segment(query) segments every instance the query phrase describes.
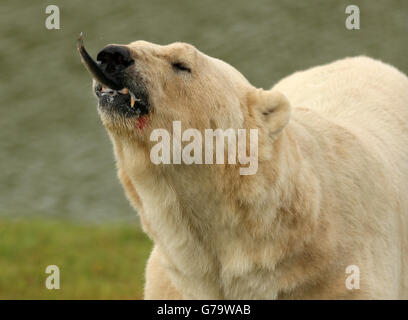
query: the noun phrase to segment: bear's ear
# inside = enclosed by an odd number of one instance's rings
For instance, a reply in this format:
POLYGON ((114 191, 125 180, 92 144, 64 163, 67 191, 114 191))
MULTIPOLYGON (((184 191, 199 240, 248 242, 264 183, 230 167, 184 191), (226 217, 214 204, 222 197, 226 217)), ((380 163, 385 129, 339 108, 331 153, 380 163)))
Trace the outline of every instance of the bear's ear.
POLYGON ((252 112, 257 121, 268 130, 271 135, 278 135, 282 131, 289 121, 291 112, 290 103, 284 95, 275 89, 269 90, 257 89, 249 94, 249 105, 252 112))

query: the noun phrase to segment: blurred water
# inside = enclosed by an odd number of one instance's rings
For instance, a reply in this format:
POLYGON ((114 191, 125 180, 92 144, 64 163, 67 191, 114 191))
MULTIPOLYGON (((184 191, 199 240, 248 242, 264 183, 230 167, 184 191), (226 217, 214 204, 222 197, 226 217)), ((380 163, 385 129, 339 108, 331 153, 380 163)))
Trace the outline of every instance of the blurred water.
POLYGON ((205 53, 227 61, 238 69, 256 86, 269 87, 280 78, 294 71, 346 56, 364 54, 385 60, 408 73, 407 42, 408 20, 408 1, 352 1, 361 9, 361 31, 348 31, 345 27, 345 7, 351 2, 319 0, 299 1, 246 1, 242 0, 226 1, 107 1, 20 1, 2 0, 0 15, 1 50, 0 55, 0 216, 35 216, 65 218, 97 222, 136 219, 136 215, 127 203, 116 176, 110 141, 100 123, 95 108, 95 101, 91 93, 91 82, 77 55, 75 41, 80 31, 84 31, 86 47, 93 55, 107 43, 125 43, 139 39, 165 44, 177 41, 191 42, 205 53), (58 5, 61 12, 61 30, 47 30, 45 26, 45 7, 50 4, 58 5))

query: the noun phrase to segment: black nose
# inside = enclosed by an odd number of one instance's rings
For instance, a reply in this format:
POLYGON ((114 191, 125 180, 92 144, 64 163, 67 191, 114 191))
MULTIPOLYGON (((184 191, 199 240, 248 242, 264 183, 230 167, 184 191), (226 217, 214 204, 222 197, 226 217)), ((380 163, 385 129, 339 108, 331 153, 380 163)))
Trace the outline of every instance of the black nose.
POLYGON ((122 70, 132 64, 134 61, 131 56, 130 51, 127 47, 123 46, 113 45, 109 45, 99 52, 97 56, 97 61, 101 62, 101 65, 106 71, 111 73, 122 70))

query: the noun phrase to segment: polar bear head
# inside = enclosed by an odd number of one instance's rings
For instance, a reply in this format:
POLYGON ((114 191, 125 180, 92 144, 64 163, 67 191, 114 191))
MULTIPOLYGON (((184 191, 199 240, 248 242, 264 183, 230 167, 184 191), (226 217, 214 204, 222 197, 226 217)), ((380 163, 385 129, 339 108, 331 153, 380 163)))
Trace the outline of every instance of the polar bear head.
POLYGON ((269 133, 277 134, 284 128, 289 119, 290 110, 288 102, 282 94, 273 90, 265 90, 254 88, 239 71, 223 61, 204 54, 191 45, 179 42, 164 46, 158 45, 144 41, 138 41, 125 45, 108 45, 97 56, 97 63, 82 53, 83 61, 95 78, 93 88, 99 102, 99 111, 103 122, 110 132, 121 133, 143 139, 147 137, 154 128, 162 128, 171 130, 172 121, 181 121, 183 127, 201 130, 208 128, 237 128, 260 127, 267 128, 269 133))

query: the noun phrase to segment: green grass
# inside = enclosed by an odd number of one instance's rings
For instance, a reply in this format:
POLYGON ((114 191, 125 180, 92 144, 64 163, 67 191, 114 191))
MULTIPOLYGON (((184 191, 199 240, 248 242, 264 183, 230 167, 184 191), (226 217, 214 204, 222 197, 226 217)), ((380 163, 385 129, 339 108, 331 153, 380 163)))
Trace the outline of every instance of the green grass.
POLYGON ((55 222, 34 220, 20 221, 0 220, 0 299, 138 299, 142 298, 145 265, 151 248, 151 242, 141 230, 135 225, 86 226, 65 222, 55 222), (48 265, 57 265, 60 270, 60 290, 48 290, 45 286, 46 275, 45 270, 48 265))

